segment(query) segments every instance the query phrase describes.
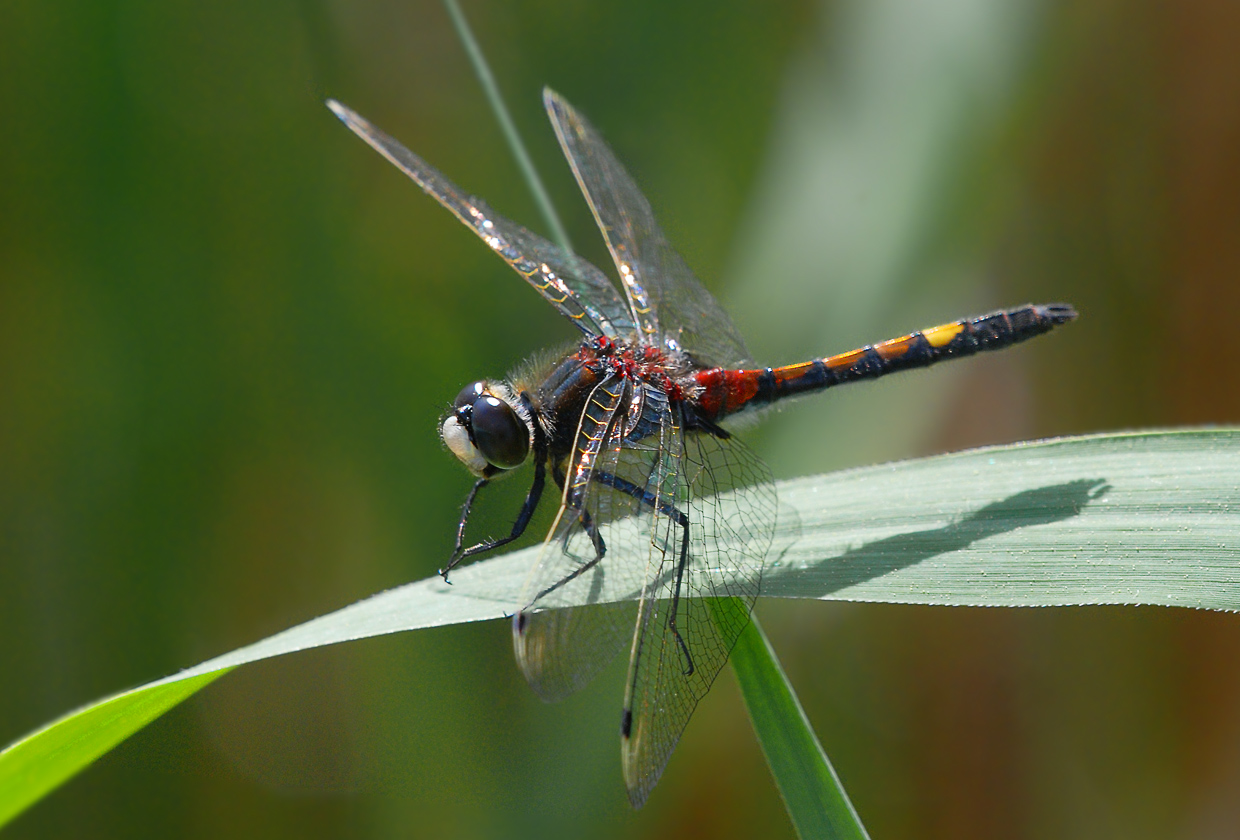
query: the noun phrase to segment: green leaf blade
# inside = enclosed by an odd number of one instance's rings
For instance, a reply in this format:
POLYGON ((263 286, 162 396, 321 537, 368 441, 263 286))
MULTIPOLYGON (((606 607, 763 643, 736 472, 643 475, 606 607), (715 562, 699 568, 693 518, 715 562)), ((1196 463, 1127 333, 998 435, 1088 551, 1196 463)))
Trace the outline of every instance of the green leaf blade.
POLYGON ((218 670, 186 679, 178 678, 151 684, 102 700, 71 713, 5 748, 0 754, 0 827, 5 824, 134 733, 228 671, 218 670))
POLYGON ((987 448, 785 482, 780 487, 781 509, 800 522, 783 522, 762 592, 766 596, 897 603, 992 606, 1049 606, 1103 604, 1145 604, 1229 610, 1240 609, 1240 435, 1234 430, 1201 429, 1085 436, 987 448))
MULTIPOLYGON (((757 619, 753 617, 732 650, 731 661, 750 719, 789 815, 800 838, 849 838, 853 840, 868 840, 868 835, 805 714, 757 619)), ((712 603, 712 613, 735 612, 745 608, 734 599, 712 603)), ((729 624, 743 617, 734 615, 731 619, 716 618, 717 623, 729 624)))
MULTIPOLYGON (((981 449, 782 482, 775 544, 761 586, 765 596, 896 603, 1004 606, 1091 604, 1155 604, 1224 610, 1240 610, 1240 429, 1204 429, 1086 436, 981 449)), ((541 550, 535 547, 471 565, 454 574, 452 586, 434 577, 382 593, 174 675, 75 711, 0 752, 0 826, 141 727, 233 667, 282 654, 377 635, 511 615, 523 578, 541 550)))

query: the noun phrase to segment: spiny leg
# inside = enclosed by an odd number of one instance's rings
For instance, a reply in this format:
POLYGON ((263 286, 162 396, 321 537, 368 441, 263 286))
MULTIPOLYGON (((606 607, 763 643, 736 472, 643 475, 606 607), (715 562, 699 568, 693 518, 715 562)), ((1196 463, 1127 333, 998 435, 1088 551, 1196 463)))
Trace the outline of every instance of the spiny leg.
POLYGON ((459 563, 458 555, 462 554, 465 529, 474 502, 480 490, 489 483, 490 479, 486 478, 479 478, 472 487, 462 507, 462 513, 459 521, 453 550, 449 564, 445 569, 438 570, 441 575, 445 574, 459 563))
POLYGON ((489 477, 479 478, 468 495, 463 507, 453 551, 448 564, 437 572, 447 581, 449 573, 465 559, 515 541, 524 533, 541 498, 545 483, 547 452, 547 442, 535 416, 527 394, 522 393, 521 400, 534 419, 534 441, 533 454, 535 465, 534 478, 525 500, 508 536, 503 538, 485 540, 466 549, 462 549, 465 528, 474 502, 480 490, 490 482, 489 477))
MULTIPOLYGON (((589 537, 595 550, 594 558, 575 569, 564 577, 540 591, 531 600, 531 604, 579 577, 599 564, 606 552, 606 547, 602 537, 588 510, 583 506, 578 509, 577 518, 583 529, 589 537)), ((553 469, 552 476, 558 486, 563 490, 565 479, 564 475, 553 469)), ((518 629, 524 629, 523 619, 527 611, 523 610, 518 613, 518 629)), ((571 534, 569 531, 565 536, 565 542, 571 534)))
POLYGON ((688 518, 684 513, 669 503, 659 501, 653 494, 622 478, 610 473, 598 472, 594 474, 593 480, 626 494, 651 507, 669 518, 683 529, 679 556, 676 567, 672 598, 668 616, 668 625, 684 657, 686 665, 684 672, 685 676, 693 675, 695 668, 688 647, 677 627, 677 620, 684 574, 687 567, 690 529, 688 518))

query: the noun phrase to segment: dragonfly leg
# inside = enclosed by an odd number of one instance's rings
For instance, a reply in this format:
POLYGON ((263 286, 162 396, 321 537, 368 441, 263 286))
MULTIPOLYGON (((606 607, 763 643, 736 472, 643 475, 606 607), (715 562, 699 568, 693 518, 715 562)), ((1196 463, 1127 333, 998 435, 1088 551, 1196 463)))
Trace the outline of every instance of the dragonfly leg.
POLYGON ((716 424, 705 418, 700 416, 692 415, 686 412, 685 419, 685 429, 699 429, 720 440, 727 440, 732 437, 731 433, 716 424))
POLYGON ((688 648, 678 629, 677 623, 684 573, 687 568, 690 530, 688 518, 685 513, 667 502, 661 501, 648 491, 616 475, 603 472, 596 472, 593 480, 626 494, 655 509, 681 527, 682 535, 678 559, 676 564, 672 598, 668 616, 668 626, 680 649, 685 661, 684 675, 689 676, 696 670, 688 648))
MULTIPOLYGON (((588 510, 583 506, 578 511, 578 519, 583 529, 590 538, 595 550, 594 558, 575 569, 564 577, 537 593, 530 602, 535 602, 572 581, 593 568, 604 558, 606 547, 602 537, 588 510)), ((552 476, 558 486, 563 489, 565 476, 553 468, 552 476)), ((565 541, 569 537, 571 533, 565 535, 565 541)))
POLYGON ((480 490, 490 482, 489 478, 479 478, 474 484, 463 505, 460 519, 458 525, 452 557, 448 566, 444 569, 439 570, 439 574, 444 575, 459 563, 458 555, 462 554, 465 529, 473 504, 480 490))
POLYGON ((599 564, 603 557, 603 553, 600 552, 593 558, 554 583, 537 593, 531 601, 531 603, 535 602, 579 577, 599 564))
MULTIPOLYGON (((478 492, 489 483, 490 479, 481 477, 471 490, 464 504, 458 527, 454 550, 446 566, 438 571, 447 583, 449 573, 466 559, 512 542, 524 533, 540 500, 545 484, 547 453, 547 441, 536 419, 534 425, 534 478, 525 500, 508 536, 500 539, 487 539, 468 548, 462 548, 466 524, 478 492)), ((529 396, 523 393, 521 398, 529 408, 529 396)))
POLYGON ((681 511, 673 509, 680 517, 679 522, 683 530, 680 556, 676 571, 676 578, 673 590, 673 597, 668 616, 668 624, 678 644, 685 659, 684 676, 690 676, 695 671, 694 665, 686 644, 677 627, 677 619, 682 589, 683 576, 687 567, 689 538, 689 524, 686 516, 681 511))
MULTIPOLYGON (((606 545, 588 510, 583 505, 578 511, 578 519, 583 529, 590 539, 595 549, 596 554, 595 563, 602 559, 606 551, 606 545)), ((552 475, 554 480, 558 487, 563 491, 566 479, 564 472, 553 470, 552 475)))

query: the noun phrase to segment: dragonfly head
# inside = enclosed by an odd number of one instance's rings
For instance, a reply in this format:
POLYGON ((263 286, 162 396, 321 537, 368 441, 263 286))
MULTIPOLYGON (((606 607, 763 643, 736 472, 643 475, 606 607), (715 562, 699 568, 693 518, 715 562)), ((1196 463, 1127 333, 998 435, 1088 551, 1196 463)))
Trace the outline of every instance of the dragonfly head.
POLYGON ((478 380, 462 390, 455 399, 452 411, 444 418, 441 428, 442 439, 452 453, 475 475, 481 478, 489 478, 522 465, 529 455, 532 435, 531 427, 510 387, 478 380))

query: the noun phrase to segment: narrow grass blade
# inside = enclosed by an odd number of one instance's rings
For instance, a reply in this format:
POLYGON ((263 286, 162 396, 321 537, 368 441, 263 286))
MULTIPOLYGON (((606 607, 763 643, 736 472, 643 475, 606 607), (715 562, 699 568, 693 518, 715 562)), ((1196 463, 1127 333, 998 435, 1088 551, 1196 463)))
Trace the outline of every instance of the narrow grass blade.
POLYGON ((497 84, 481 49, 475 39, 462 10, 456 0, 444 0, 445 5, 477 76, 525 180, 550 230, 551 238, 567 252, 572 253, 571 242, 542 183, 504 103, 497 84))
MULTIPOLYGON (((853 840, 868 840, 868 835, 819 742, 789 682, 755 616, 753 616, 731 653, 731 662, 754 729, 796 831, 801 838, 849 838, 853 840)), ((712 613, 744 611, 744 605, 733 598, 712 603, 712 613)), ((716 617, 718 623, 726 620, 716 617)))

